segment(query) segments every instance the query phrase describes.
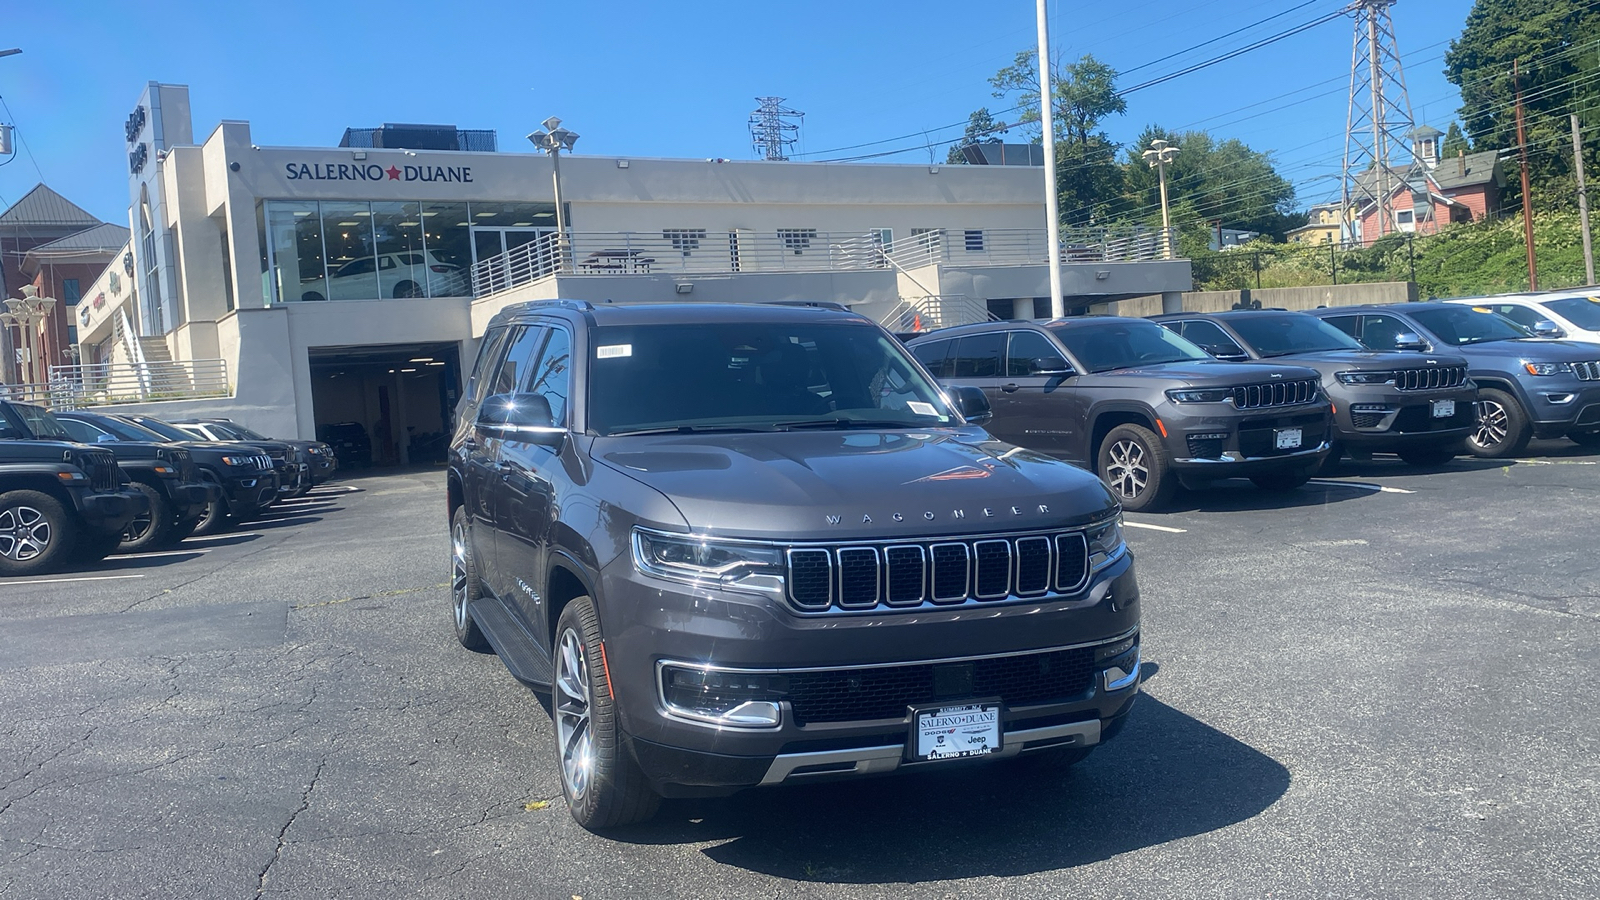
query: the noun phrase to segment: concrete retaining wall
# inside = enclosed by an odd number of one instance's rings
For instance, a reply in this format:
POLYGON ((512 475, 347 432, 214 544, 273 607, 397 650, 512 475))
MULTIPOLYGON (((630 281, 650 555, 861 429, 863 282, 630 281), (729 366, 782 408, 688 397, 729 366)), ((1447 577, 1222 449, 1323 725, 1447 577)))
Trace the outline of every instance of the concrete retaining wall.
MULTIPOLYGON (((1184 292, 1183 309, 1187 312, 1217 312, 1231 310, 1240 301, 1259 301, 1262 307, 1304 310, 1327 306, 1398 303, 1416 301, 1419 296, 1416 285, 1411 282, 1378 283, 1200 292, 1184 292)), ((1094 312, 1134 317, 1154 316, 1162 313, 1161 296, 1145 296, 1094 307, 1094 312)))

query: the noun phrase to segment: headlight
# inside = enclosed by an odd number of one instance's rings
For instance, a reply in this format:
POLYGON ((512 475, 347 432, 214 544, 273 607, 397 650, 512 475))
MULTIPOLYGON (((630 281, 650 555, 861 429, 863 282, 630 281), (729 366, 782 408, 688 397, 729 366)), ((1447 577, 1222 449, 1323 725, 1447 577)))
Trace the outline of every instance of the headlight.
POLYGON ((1173 402, 1182 403, 1225 402, 1232 394, 1231 388, 1210 388, 1208 389, 1175 389, 1165 391, 1167 398, 1173 402))
POLYGON ((1368 372, 1356 371, 1336 372, 1335 377, 1342 383, 1348 385, 1368 385, 1393 383, 1395 379, 1395 373, 1391 371, 1368 372))
POLYGON ((1120 557, 1126 548, 1122 527, 1122 517, 1118 516, 1090 526, 1086 532, 1091 568, 1098 569, 1120 557))
POLYGON ((223 456, 222 461, 226 466, 243 467, 254 467, 255 463, 255 458, 250 456, 223 456))
POLYGON ((1574 372, 1571 364, 1566 362, 1548 363, 1532 362, 1524 360, 1523 365, 1525 369, 1530 375, 1539 376, 1553 376, 1558 374, 1574 372))
POLYGON ((636 568, 642 573, 684 583, 767 593, 781 593, 785 582, 780 548, 752 543, 712 540, 686 535, 666 534, 635 527, 633 534, 633 555, 636 568))
POLYGON ((658 685, 662 702, 669 712, 688 718, 735 727, 776 727, 780 722, 780 701, 787 691, 787 677, 780 674, 737 672, 690 665, 663 662, 660 667, 658 685))

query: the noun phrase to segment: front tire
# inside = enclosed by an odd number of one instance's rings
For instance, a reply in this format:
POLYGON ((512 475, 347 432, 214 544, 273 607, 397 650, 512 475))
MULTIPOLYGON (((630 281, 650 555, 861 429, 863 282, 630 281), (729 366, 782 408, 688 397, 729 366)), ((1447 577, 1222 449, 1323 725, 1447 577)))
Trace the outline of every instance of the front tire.
POLYGON ((58 568, 70 559, 78 536, 78 523, 58 500, 46 494, 28 490, 17 490, 0 495, 0 576, 21 576, 45 573, 58 568))
POLYGON ((175 523, 171 506, 163 493, 150 485, 140 482, 133 482, 130 487, 145 495, 149 503, 149 510, 134 519, 123 531, 119 548, 120 552, 139 552, 164 546, 172 542, 175 523))
POLYGON ((1466 446, 1470 453, 1478 458, 1501 459, 1517 456, 1525 449, 1533 433, 1526 414, 1514 396, 1502 390, 1485 388, 1480 390, 1478 403, 1479 419, 1476 430, 1467 438, 1466 446))
POLYGON ((233 520, 228 511, 226 500, 219 496, 209 502, 192 530, 192 535, 203 536, 217 534, 232 528, 233 520))
POLYGON ((461 646, 475 652, 486 653, 493 652, 491 645, 471 615, 470 604, 482 596, 481 583, 476 568, 471 546, 471 535, 464 507, 459 507, 451 518, 451 583, 454 629, 461 646))
POLYGON ((563 788, 572 817, 586 830, 596 831, 647 820, 656 813, 661 799, 648 782, 623 743, 604 659, 598 616, 589 597, 579 597, 567 603, 558 620, 554 650, 555 672, 552 709, 563 788))
POLYGON ((1144 511, 1160 507, 1170 499, 1177 482, 1170 469, 1170 459, 1163 444, 1153 431, 1138 425, 1126 424, 1112 429, 1102 441, 1098 455, 1100 476, 1126 511, 1144 511))
POLYGON ((1310 469, 1305 467, 1274 470, 1253 474, 1248 477, 1258 488, 1275 492, 1287 492, 1298 488, 1309 482, 1311 475, 1310 469))

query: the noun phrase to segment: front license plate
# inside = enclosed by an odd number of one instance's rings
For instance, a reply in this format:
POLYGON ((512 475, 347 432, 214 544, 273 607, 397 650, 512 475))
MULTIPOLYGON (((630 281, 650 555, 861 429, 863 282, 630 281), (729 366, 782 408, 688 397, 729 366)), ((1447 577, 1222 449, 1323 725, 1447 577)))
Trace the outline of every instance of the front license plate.
POLYGON ((1276 448, 1281 450, 1301 448, 1303 442, 1302 429, 1293 428, 1275 430, 1276 448))
POLYGON ((915 710, 913 730, 913 757, 917 760, 953 759, 987 755, 1001 749, 1000 704, 976 703, 967 705, 915 710))
POLYGON ((1437 418, 1449 418, 1455 415, 1456 404, 1454 400, 1434 400, 1432 403, 1432 417, 1437 418))

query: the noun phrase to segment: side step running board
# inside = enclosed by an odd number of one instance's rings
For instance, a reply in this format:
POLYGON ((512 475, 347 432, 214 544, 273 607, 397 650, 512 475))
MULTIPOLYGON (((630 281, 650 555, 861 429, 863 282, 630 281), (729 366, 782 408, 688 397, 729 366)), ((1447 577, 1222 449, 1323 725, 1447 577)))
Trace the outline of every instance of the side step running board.
POLYGON ((506 609, 498 599, 484 595, 469 605, 469 612, 509 671, 521 681, 546 686, 553 682, 553 668, 550 660, 539 650, 537 641, 506 609))

